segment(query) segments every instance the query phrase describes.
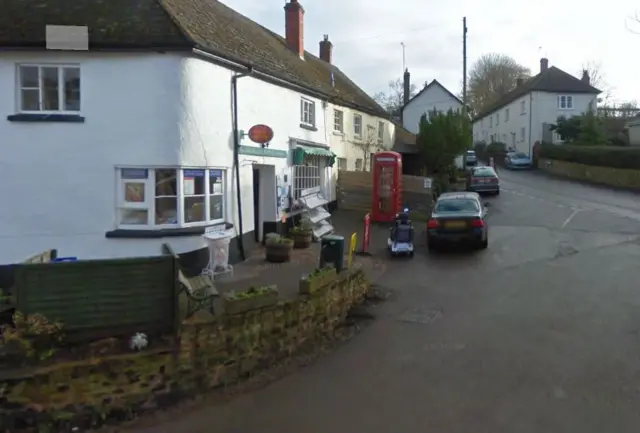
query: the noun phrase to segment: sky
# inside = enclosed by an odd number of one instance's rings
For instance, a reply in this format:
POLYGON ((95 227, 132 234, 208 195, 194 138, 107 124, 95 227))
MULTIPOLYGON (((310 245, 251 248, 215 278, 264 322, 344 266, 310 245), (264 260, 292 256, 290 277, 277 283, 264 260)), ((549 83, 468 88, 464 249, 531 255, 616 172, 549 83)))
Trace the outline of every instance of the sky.
MULTIPOLYGON (((364 90, 371 94, 388 89, 388 81, 402 77, 403 70, 403 49, 401 43, 405 45, 406 66, 411 74, 411 79, 420 89, 426 81, 436 79, 455 94, 462 88, 463 65, 462 42, 462 17, 467 16, 467 50, 468 68, 483 54, 494 52, 508 55, 537 74, 541 58, 547 56, 551 65, 578 76, 584 63, 593 62, 601 65, 600 72, 613 101, 640 100, 640 55, 640 22, 635 22, 636 13, 640 18, 640 2, 629 0, 539 0, 535 2, 520 0, 458 0, 452 1, 398 0, 299 0, 305 9, 304 26, 305 49, 318 56, 318 43, 326 33, 334 45, 333 62, 364 90)), ((220 0, 225 4, 275 32, 284 35, 284 0, 220 0)))

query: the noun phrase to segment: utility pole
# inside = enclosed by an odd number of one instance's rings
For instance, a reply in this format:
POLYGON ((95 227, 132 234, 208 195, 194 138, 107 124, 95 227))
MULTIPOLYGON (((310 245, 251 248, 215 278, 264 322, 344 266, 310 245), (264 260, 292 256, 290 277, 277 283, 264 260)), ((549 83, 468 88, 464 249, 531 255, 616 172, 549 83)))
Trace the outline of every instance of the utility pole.
POLYGON ((402 72, 404 73, 406 69, 406 56, 405 51, 406 47, 404 42, 401 42, 402 50, 402 72))
POLYGON ((466 17, 463 17, 463 112, 466 116, 468 108, 467 107, 468 103, 467 98, 467 32, 466 17))

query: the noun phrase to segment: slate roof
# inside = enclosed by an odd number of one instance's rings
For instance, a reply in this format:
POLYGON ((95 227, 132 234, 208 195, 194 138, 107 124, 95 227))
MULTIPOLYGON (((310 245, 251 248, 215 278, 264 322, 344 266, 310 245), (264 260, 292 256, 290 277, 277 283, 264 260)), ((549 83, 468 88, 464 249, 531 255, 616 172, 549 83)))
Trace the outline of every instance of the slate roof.
POLYGON ((65 25, 80 25, 89 27, 90 49, 139 49, 188 50, 195 48, 247 66, 252 65, 255 70, 278 78, 326 97, 329 101, 354 108, 378 116, 388 118, 386 111, 336 67, 307 52, 302 60, 286 46, 284 38, 251 20, 216 0, 2 0, 2 12, 0 16, 0 49, 15 48, 45 49, 45 28, 46 24, 65 25), (331 82, 332 71, 334 76, 334 86, 331 82))
POLYGON ((485 110, 477 115, 473 120, 475 121, 485 117, 523 96, 533 91, 538 91, 556 93, 583 93, 600 94, 600 90, 563 71, 556 67, 552 66, 528 80, 505 95, 485 110))
POLYGON ((439 86, 455 100, 459 102, 462 105, 464 105, 462 100, 461 100, 444 86, 436 80, 434 79, 426 86, 419 92, 408 101, 407 104, 404 104, 403 109, 408 105, 415 99, 423 93, 425 92, 433 86, 439 86))

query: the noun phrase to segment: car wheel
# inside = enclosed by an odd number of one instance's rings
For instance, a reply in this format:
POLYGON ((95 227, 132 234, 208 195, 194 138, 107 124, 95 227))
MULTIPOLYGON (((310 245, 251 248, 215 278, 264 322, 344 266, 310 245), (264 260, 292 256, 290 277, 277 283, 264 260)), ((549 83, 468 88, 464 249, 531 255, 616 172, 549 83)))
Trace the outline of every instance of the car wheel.
POLYGON ((428 240, 427 244, 427 247, 429 252, 435 252, 437 250, 437 246, 434 242, 430 242, 428 240))
POLYGON ((495 193, 495 195, 500 195, 500 189, 498 189, 495 193))
POLYGON ((480 242, 479 247, 479 249, 486 249, 488 246, 488 238, 480 242))

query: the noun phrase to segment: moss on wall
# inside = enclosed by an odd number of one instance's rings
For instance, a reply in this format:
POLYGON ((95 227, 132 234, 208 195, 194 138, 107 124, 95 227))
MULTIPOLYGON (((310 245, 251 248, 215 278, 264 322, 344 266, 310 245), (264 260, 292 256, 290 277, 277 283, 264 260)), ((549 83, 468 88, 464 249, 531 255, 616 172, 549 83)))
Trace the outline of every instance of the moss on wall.
POLYGON ((175 342, 167 347, 145 352, 94 358, 83 361, 54 364, 46 367, 0 372, 0 431, 14 432, 37 425, 48 426, 53 431, 64 431, 73 427, 84 429, 133 418, 146 412, 169 406, 186 397, 231 384, 249 375, 299 351, 303 346, 331 336, 336 327, 342 322, 351 306, 361 301, 370 287, 362 270, 344 275, 333 284, 316 293, 281 302, 276 305, 235 315, 224 315, 204 321, 193 319, 183 324, 175 342))
POLYGON ((545 159, 540 158, 538 168, 546 172, 571 179, 591 182, 599 184, 622 188, 635 189, 640 189, 640 170, 636 170, 594 166, 587 165, 564 161, 545 159))

